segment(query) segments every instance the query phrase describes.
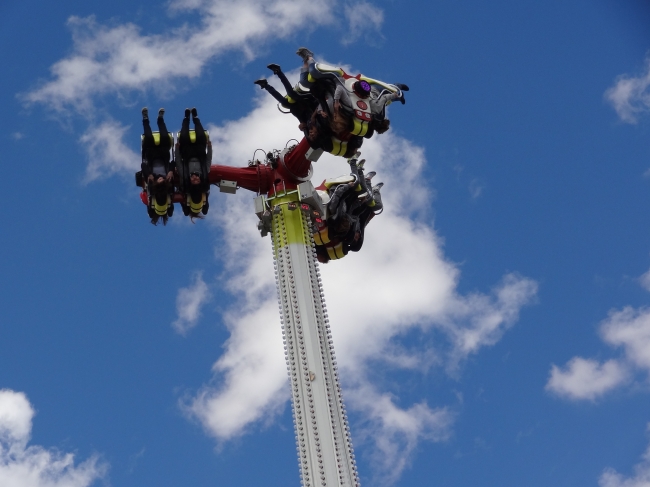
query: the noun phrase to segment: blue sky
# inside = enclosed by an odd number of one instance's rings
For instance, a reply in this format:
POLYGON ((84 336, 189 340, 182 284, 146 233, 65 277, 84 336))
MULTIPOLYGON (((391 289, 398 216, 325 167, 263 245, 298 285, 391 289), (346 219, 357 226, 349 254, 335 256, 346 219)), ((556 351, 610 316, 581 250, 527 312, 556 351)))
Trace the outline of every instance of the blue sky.
MULTIPOLYGON (((650 7, 645 1, 344 2, 183 0, 172 3, 28 1, 0 5, 2 135, 5 208, 1 215, 0 372, 0 484, 15 487, 298 485, 299 481, 272 272, 270 241, 257 236, 250 194, 212 195, 210 217, 193 225, 176 214, 165 228, 150 225, 132 178, 139 165, 140 109, 165 107, 168 126, 178 131, 184 108, 195 106, 211 131, 217 164, 245 165, 257 148, 279 148, 300 135, 295 120, 278 112, 272 99, 251 83, 262 75, 274 81, 265 64, 276 61, 296 80, 300 60, 293 52, 305 44, 321 59, 390 82, 408 83, 407 104, 390 106, 391 131, 365 143, 362 152, 384 185, 386 212, 369 225, 363 251, 323 267, 324 285, 363 485, 428 486, 562 486, 641 487, 650 484, 649 384, 650 360, 650 234, 646 209, 650 206, 650 7)), ((316 181, 346 173, 344 160, 325 157, 315 165, 316 181)))

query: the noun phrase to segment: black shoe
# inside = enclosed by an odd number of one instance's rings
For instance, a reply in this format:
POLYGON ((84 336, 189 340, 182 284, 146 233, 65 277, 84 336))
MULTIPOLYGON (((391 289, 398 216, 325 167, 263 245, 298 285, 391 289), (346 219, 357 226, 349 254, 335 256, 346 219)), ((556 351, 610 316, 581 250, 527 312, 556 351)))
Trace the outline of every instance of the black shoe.
POLYGON ((189 118, 190 116, 190 109, 188 108, 186 108, 184 113, 185 117, 185 118, 189 118))
POLYGON ((148 120, 148 109, 149 108, 145 107, 143 108, 142 109, 142 119, 144 120, 148 120))
POLYGON ((395 99, 399 101, 404 105, 405 104, 405 100, 403 91, 401 90, 400 89, 399 96, 399 97, 395 99))
POLYGON ((281 67, 277 64, 272 64, 274 63, 267 65, 267 68, 271 70, 275 75, 278 75, 281 71, 281 67))
POLYGON ((401 90, 404 91, 409 91, 409 87, 406 84, 396 83, 393 85, 395 86, 401 90))
POLYGON ((263 89, 267 88, 268 84, 268 82, 265 78, 261 78, 257 80, 253 83, 259 85, 261 89, 263 89))
POLYGON ((191 110, 192 118, 196 118, 198 116, 197 109, 193 107, 191 110))
POLYGON ((160 108, 158 112, 158 117, 159 119, 163 119, 165 111, 165 109, 164 108, 160 108))

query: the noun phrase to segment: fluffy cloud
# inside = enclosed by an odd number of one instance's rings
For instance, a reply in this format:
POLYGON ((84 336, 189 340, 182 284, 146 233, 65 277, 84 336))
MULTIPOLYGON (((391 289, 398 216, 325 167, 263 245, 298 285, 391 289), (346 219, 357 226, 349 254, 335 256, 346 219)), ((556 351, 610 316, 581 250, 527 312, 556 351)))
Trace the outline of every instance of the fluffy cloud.
POLYGON ((73 453, 64 454, 35 445, 27 446, 30 437, 34 410, 24 394, 3 388, 0 392, 0 485, 15 487, 87 487, 105 476, 108 467, 95 456, 75 466, 73 453))
POLYGON ((333 0, 310 1, 306 0, 187 0, 173 3, 171 9, 175 14, 197 9, 201 19, 198 25, 180 24, 162 34, 143 34, 138 26, 131 23, 109 26, 98 23, 94 17, 83 18, 71 17, 67 22, 73 36, 73 52, 50 67, 52 79, 43 83, 36 89, 23 95, 26 103, 41 103, 59 112, 69 107, 88 114, 96 96, 109 94, 121 96, 132 91, 158 90, 167 91, 178 81, 198 78, 209 63, 228 51, 239 50, 247 60, 254 59, 256 48, 273 39, 289 37, 299 30, 306 31, 332 23, 340 12, 357 31, 380 27, 383 15, 381 10, 367 3, 355 4, 333 0))
POLYGON ((199 317, 202 306, 209 300, 210 296, 209 290, 207 284, 203 281, 201 272, 196 272, 193 277, 193 283, 188 287, 179 289, 176 300, 177 313, 178 317, 172 325, 176 331, 184 336, 189 330, 195 326, 199 317))
POLYGON ((650 90, 647 89, 650 85, 650 57, 645 60, 644 72, 636 77, 626 75, 622 75, 618 77, 614 85, 605 92, 605 98, 613 107, 622 121, 628 123, 633 124, 637 123, 639 116, 644 113, 650 111, 650 90))
POLYGON ((602 336, 606 343, 616 347, 622 347, 626 358, 632 365, 649 372, 650 372, 650 308, 635 309, 631 307, 625 307, 624 310, 611 312, 609 317, 603 324, 601 330, 602 336))
POLYGON ((84 180, 88 182, 109 177, 116 174, 131 175, 140 168, 141 157, 125 144, 124 137, 131 127, 122 125, 118 122, 110 120, 96 126, 90 127, 80 139, 81 144, 87 151, 88 163, 84 180))
POLYGON ((635 309, 631 307, 626 307, 619 311, 611 311, 608 318, 601 323, 600 334, 604 342, 611 346, 622 348, 623 357, 619 359, 613 359, 601 364, 596 361, 577 357, 570 360, 564 371, 553 364, 546 389, 561 396, 571 399, 587 399, 592 400, 623 384, 630 378, 631 370, 637 369, 650 374, 650 308, 635 309))
POLYGON ((650 446, 642 457, 642 461, 634 467, 635 473, 634 477, 626 478, 611 468, 606 468, 599 479, 599 487, 648 487, 650 484, 650 446))
POLYGON ((593 400, 620 385, 628 378, 628 372, 624 365, 615 360, 610 360, 602 364, 594 360, 588 360, 579 357, 575 357, 569 361, 564 370, 552 364, 550 378, 545 388, 560 396, 575 400, 584 399, 593 400))
MULTIPOLYGON (((433 365, 443 365, 454 372, 466 357, 497 342, 505 330, 517 320, 520 308, 534 299, 538 284, 515 274, 506 275, 489 294, 460 295, 455 291, 460 271, 443 256, 441 240, 430 226, 431 190, 422 179, 422 170, 426 161, 423 149, 389 133, 366 142, 362 150, 368 170, 374 170, 387 183, 382 192, 386 210, 368 226, 363 251, 321 267, 334 339, 348 407, 362 418, 357 441, 367 445, 384 480, 395 480, 410 461, 412 452, 421 440, 441 441, 448 437, 454 416, 448 408, 420 403, 402 406, 401 401, 383 388, 373 372, 379 362, 382 369, 425 370, 433 365), (421 335, 420 346, 402 342, 401 337, 410 331, 421 335), (442 346, 424 345, 433 334, 447 338, 442 346)), ((221 442, 245 433, 257 422, 270 422, 289 400, 269 239, 260 239, 252 209, 252 193, 233 196, 213 196, 212 200, 224 210, 210 215, 223 234, 225 247, 216 252, 224 259, 230 278, 225 286, 238 299, 224 319, 231 334, 224 353, 213 366, 214 380, 183 406, 202 422, 207 432, 221 442)), ((241 119, 210 129, 214 144, 220 147, 215 163, 244 166, 256 148, 282 148, 288 134, 297 134, 295 118, 278 113, 273 99, 261 96, 254 111, 241 119), (260 135, 251 143, 249 133, 260 135)), ((344 159, 324 155, 314 166, 314 182, 350 171, 344 159)))
POLYGON ((412 460, 414 450, 421 440, 444 441, 450 436, 455 414, 447 408, 441 407, 432 409, 424 402, 418 403, 406 408, 399 408, 391 394, 378 392, 368 381, 364 380, 347 388, 346 400, 358 410, 363 412, 361 420, 355 425, 354 438, 357 444, 365 445, 369 443, 372 453, 371 458, 373 477, 370 483, 374 485, 391 485, 395 483, 412 460))
POLYGON ((349 23, 349 33, 344 39, 344 44, 349 44, 359 39, 359 37, 365 34, 373 34, 379 30, 384 20, 383 12, 375 6, 367 2, 362 2, 346 5, 344 11, 349 23))

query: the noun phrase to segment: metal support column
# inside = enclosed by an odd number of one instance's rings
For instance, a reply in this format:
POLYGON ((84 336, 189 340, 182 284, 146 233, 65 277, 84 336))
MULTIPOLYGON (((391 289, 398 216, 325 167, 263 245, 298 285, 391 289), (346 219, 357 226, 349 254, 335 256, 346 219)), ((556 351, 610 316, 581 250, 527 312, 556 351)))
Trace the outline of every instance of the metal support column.
POLYGON ((313 241, 310 216, 301 210, 298 191, 288 191, 271 199, 272 216, 272 237, 276 280, 288 371, 291 383, 293 414, 302 483, 303 487, 356 487, 360 486, 339 379, 316 254, 313 241))

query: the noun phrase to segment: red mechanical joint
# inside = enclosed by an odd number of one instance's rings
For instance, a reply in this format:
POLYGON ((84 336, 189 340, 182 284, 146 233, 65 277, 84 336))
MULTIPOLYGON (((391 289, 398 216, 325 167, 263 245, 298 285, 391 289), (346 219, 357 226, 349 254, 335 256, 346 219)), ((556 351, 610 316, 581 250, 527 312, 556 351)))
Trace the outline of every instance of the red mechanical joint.
POLYGON ((212 165, 210 169, 209 180, 211 184, 218 184, 222 180, 235 181, 237 186, 257 193, 264 194, 270 190, 274 179, 273 175, 274 171, 270 166, 264 165, 257 165, 237 168, 223 165, 212 165))
POLYGON ((293 183, 294 187, 299 183, 309 178, 310 174, 311 161, 305 157, 306 152, 311 148, 306 138, 303 138, 298 145, 289 152, 285 154, 283 160, 278 161, 277 172, 286 183, 293 183))

